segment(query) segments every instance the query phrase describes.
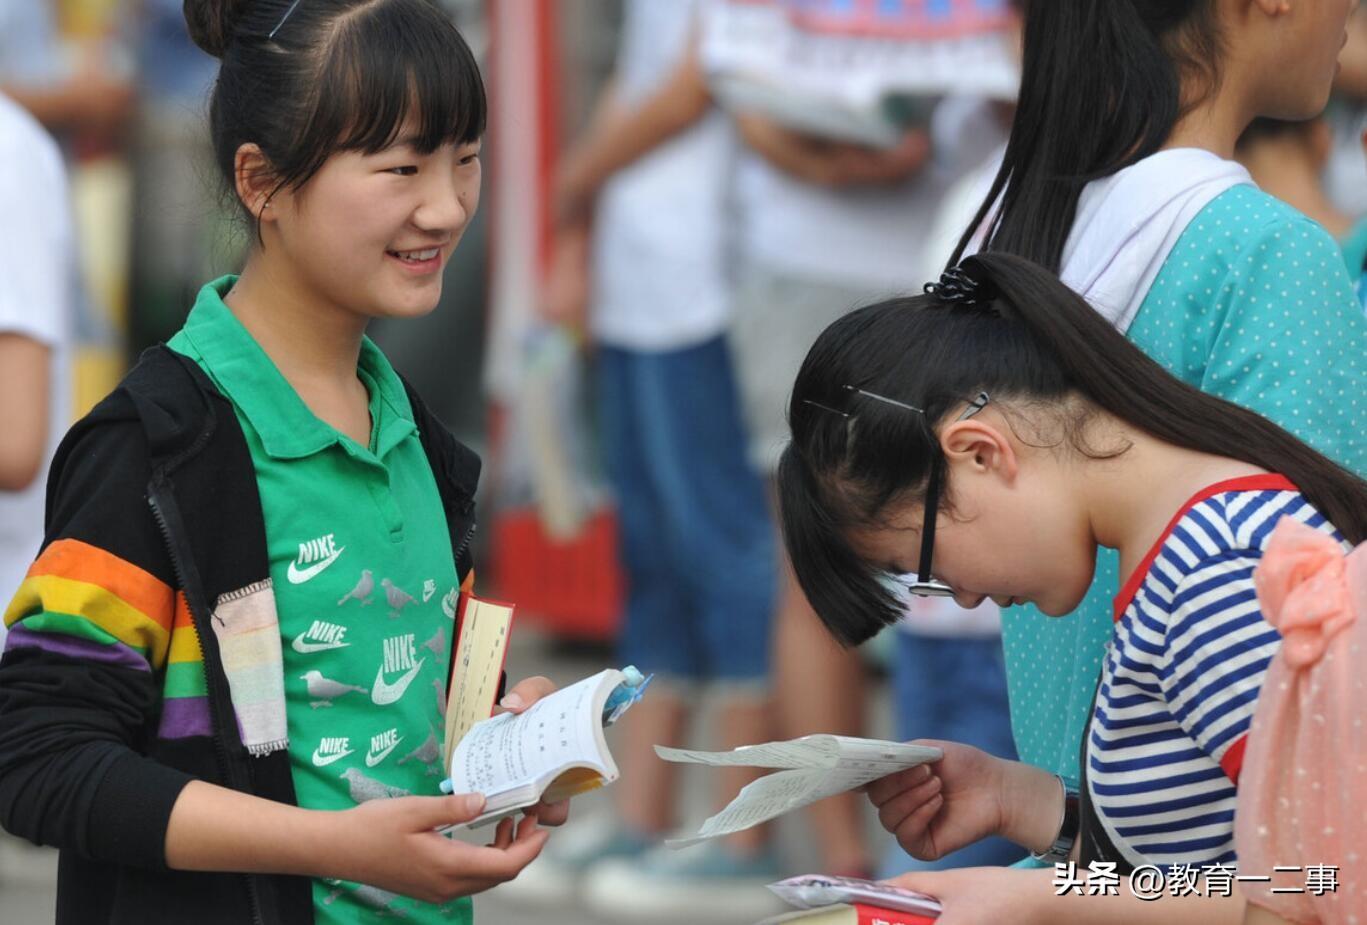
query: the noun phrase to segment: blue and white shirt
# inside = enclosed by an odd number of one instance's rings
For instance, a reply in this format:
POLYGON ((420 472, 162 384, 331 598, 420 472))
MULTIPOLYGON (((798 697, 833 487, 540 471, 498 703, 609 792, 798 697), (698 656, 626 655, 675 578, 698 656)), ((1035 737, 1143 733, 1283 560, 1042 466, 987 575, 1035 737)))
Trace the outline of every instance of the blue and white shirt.
POLYGON ((1281 475, 1260 475, 1213 484, 1188 501, 1115 599, 1115 628, 1104 662, 1086 750, 1088 792, 1098 821, 1118 852, 1132 865, 1212 864, 1234 862, 1233 823, 1237 782, 1249 728, 1265 673, 1281 642, 1280 634, 1261 616, 1252 574, 1278 521, 1288 516, 1343 540, 1328 521, 1281 475))

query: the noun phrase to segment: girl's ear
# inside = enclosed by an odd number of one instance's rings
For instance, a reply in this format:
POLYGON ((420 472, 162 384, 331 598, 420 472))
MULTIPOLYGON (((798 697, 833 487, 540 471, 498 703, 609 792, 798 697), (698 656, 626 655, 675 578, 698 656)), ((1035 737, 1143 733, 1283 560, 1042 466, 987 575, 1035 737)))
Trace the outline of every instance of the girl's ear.
POLYGON ((1289 0, 1252 0, 1253 4, 1258 8, 1266 15, 1274 17, 1290 12, 1291 6, 1289 0))
POLYGON ((245 143, 237 149, 234 160, 234 177, 236 193, 247 209, 259 222, 270 219, 269 206, 275 183, 274 174, 269 161, 256 143, 245 143))
POLYGON ((1011 482, 1016 478, 1019 464, 1019 458, 1011 441, 1002 431, 987 420, 972 419, 953 423, 945 427, 940 436, 941 446, 950 467, 967 466, 971 472, 996 473, 1011 482))

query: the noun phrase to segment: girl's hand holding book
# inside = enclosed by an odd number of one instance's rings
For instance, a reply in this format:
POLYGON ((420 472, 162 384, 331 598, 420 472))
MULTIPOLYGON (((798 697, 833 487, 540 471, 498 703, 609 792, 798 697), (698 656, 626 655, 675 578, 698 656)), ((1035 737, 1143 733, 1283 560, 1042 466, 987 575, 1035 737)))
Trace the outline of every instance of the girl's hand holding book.
POLYGON ((538 827, 535 814, 530 814, 516 823, 508 818, 498 824, 493 842, 485 846, 471 845, 439 835, 436 828, 469 821, 483 811, 484 799, 475 793, 438 797, 409 797, 371 801, 336 815, 343 831, 337 841, 339 852, 355 856, 339 858, 340 869, 330 874, 432 903, 444 903, 458 897, 472 895, 513 879, 540 854, 550 833, 538 827))

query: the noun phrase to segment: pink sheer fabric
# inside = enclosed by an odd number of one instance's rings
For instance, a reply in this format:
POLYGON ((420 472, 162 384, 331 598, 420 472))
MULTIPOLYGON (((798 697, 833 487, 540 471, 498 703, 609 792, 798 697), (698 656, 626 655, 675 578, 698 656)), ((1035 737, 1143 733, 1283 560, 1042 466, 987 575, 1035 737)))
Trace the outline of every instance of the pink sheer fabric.
POLYGON ((1367 543, 1346 555, 1342 547, 1324 534, 1287 518, 1278 524, 1254 579, 1263 615, 1283 634, 1283 645, 1271 666, 1258 701, 1243 764, 1235 826, 1240 875, 1272 876, 1271 882, 1241 881, 1248 901, 1295 923, 1367 924, 1367 713, 1367 543), (1271 892, 1275 888, 1305 892, 1271 892))

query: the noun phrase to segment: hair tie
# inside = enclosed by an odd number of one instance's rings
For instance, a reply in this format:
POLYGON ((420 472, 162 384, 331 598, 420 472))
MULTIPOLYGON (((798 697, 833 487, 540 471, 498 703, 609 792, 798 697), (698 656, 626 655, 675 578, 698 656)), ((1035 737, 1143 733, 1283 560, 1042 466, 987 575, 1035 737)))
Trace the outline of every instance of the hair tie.
POLYGON ((976 261, 970 263, 970 259, 946 270, 938 282, 927 283, 924 287, 924 292, 937 298, 944 303, 968 307, 988 307, 996 300, 998 294, 994 284, 985 275, 976 261))

